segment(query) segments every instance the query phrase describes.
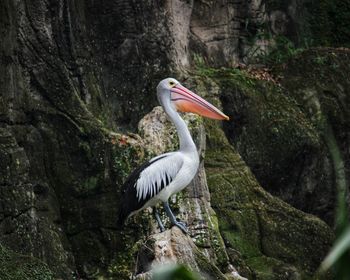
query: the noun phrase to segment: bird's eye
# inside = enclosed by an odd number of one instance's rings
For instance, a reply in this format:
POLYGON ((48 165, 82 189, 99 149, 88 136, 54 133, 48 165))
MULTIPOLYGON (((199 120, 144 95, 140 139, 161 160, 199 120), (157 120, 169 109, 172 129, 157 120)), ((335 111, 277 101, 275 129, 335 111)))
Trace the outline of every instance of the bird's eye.
POLYGON ((175 86, 175 82, 171 81, 170 80, 169 84, 171 87, 175 86))

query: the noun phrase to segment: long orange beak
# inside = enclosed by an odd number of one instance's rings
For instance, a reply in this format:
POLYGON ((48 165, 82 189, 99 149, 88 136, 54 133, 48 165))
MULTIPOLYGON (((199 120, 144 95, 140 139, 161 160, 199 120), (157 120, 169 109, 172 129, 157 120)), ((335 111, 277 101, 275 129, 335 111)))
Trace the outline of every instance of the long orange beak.
POLYGON ((199 96, 194 93, 183 86, 178 84, 171 89, 171 99, 174 103, 178 111, 185 112, 190 112, 198 114, 209 118, 221 120, 229 120, 229 117, 223 113, 218 109, 214 106, 199 96))

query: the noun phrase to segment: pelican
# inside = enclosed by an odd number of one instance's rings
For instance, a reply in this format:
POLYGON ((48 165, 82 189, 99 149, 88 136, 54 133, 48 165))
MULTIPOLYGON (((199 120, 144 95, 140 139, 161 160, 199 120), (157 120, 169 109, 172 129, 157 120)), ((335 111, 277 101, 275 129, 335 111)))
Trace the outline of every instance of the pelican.
POLYGON ((148 207, 153 207, 153 212, 159 226, 161 232, 165 230, 164 226, 160 218, 156 205, 162 202, 165 211, 170 220, 171 224, 177 226, 186 234, 187 230, 185 223, 178 221, 169 206, 168 201, 169 197, 185 188, 192 180, 196 174, 199 166, 199 157, 196 146, 185 122, 181 117, 178 112, 192 112, 210 118, 220 120, 230 120, 227 116, 214 106, 182 85, 176 79, 168 78, 161 81, 157 87, 157 94, 158 100, 168 117, 176 127, 180 146, 178 151, 170 152, 157 156, 146 162, 131 173, 122 187, 122 193, 118 221, 118 225, 120 228, 129 217, 148 207))

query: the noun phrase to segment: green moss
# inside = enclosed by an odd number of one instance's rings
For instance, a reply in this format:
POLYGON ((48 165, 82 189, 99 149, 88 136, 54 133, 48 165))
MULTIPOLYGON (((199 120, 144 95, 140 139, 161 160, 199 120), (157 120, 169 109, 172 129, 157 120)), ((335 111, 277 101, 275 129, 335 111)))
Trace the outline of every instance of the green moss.
POLYGON ((49 280, 54 279, 53 274, 49 269, 47 265, 39 260, 32 257, 22 255, 14 253, 1 245, 0 246, 0 278, 3 280, 30 280, 34 279, 39 280, 49 280))
POLYGON ((293 96, 300 105, 300 107, 313 125, 317 129, 328 148, 328 153, 332 159, 334 172, 331 177, 335 176, 335 184, 337 188, 344 189, 347 179, 344 172, 346 168, 346 160, 341 159, 346 156, 347 152, 345 148, 346 144, 345 136, 350 120, 350 113, 348 109, 350 103, 349 94, 350 82, 348 78, 350 55, 350 51, 345 49, 318 48, 320 49, 310 49, 291 61, 289 66, 284 69, 283 75, 286 77, 283 81, 283 85, 289 88, 289 94, 293 96))
POLYGON ((248 258, 257 256, 261 255, 259 228, 256 215, 254 210, 245 210, 231 211, 224 209, 221 213, 227 213, 226 219, 223 219, 220 225, 221 232, 226 242, 230 247, 234 248, 240 252, 244 258, 248 258), (249 219, 249 223, 245 222, 249 219))
MULTIPOLYGON (((285 279, 280 277, 286 273, 299 276, 311 277, 330 245, 332 236, 331 231, 326 225, 319 220, 296 210, 278 199, 271 196, 262 189, 240 156, 230 144, 218 122, 206 119, 205 124, 207 135, 207 149, 205 159, 208 184, 210 190, 212 206, 217 214, 221 234, 228 250, 239 251, 240 255, 230 260, 241 265, 248 264, 249 269, 242 268, 249 276, 249 270, 259 279, 285 279), (313 237, 317 235, 313 240, 309 240, 310 232, 314 232, 313 237)), ((213 79, 219 86, 220 90, 224 95, 223 101, 224 111, 228 112, 230 106, 235 107, 238 101, 224 98, 237 98, 237 95, 248 96, 247 106, 254 112, 254 125, 259 129, 259 122, 271 124, 269 132, 264 129, 246 132, 256 137, 256 141, 262 141, 261 147, 255 147, 260 151, 265 151, 273 140, 272 134, 286 145, 295 145, 290 138, 298 139, 304 137, 314 145, 318 145, 318 138, 313 127, 306 122, 306 117, 298 108, 295 101, 283 95, 280 89, 276 86, 250 78, 248 74, 225 69, 210 71, 210 78, 202 73, 198 74, 200 90, 214 88, 213 79), (266 132, 269 136, 264 139, 266 132)), ((210 95, 212 100, 219 97, 216 95, 210 95)), ((282 151, 275 151, 276 156, 282 151)))
POLYGON ((263 280, 277 280, 300 279, 310 279, 310 277, 305 276, 301 277, 301 274, 294 267, 286 265, 286 264, 273 258, 271 258, 264 256, 259 257, 251 258, 247 260, 247 264, 256 272, 256 279, 263 280))
POLYGON ((315 270, 321 259, 318 251, 306 254, 305 250, 309 250, 305 246, 311 242, 316 242, 325 255, 331 239, 330 230, 318 220, 312 220, 277 199, 270 196, 263 191, 242 161, 229 146, 221 135, 220 129, 216 128, 217 132, 211 130, 208 137, 218 137, 209 142, 215 145, 210 147, 206 156, 207 166, 208 183, 212 196, 212 205, 219 217, 220 230, 225 241, 226 246, 239 251, 247 263, 252 258, 262 257, 266 254, 274 259, 273 265, 268 262, 264 268, 250 267, 257 274, 276 269, 278 262, 288 263, 297 267, 300 273, 310 273, 315 270), (308 231, 317 232, 320 239, 308 240, 308 231), (327 240, 328 244, 326 247, 323 240, 327 240), (221 148, 217 146, 221 142, 221 148), (299 218, 294 218, 295 214, 299 218))
POLYGON ((84 188, 88 190, 95 189, 97 185, 98 181, 98 178, 94 177, 90 177, 86 179, 84 183, 84 188))
POLYGON ((121 182, 124 182, 127 177, 130 173, 144 158, 143 149, 142 151, 137 147, 129 144, 121 145, 117 144, 113 146, 112 151, 113 164, 112 169, 121 182))
MULTIPOLYGON (((224 123, 226 135, 221 137, 228 137, 231 142, 235 144, 244 159, 254 172, 260 182, 271 191, 287 181, 293 182, 292 173, 288 171, 292 162, 296 161, 301 156, 300 151, 311 151, 319 149, 323 143, 318 132, 301 109, 296 101, 285 93, 284 89, 273 83, 255 79, 250 74, 243 71, 231 69, 219 69, 210 76, 218 85, 223 111, 231 117, 232 121, 224 123)), ((199 74, 200 80, 206 77, 199 74)), ((215 141, 214 138, 209 137, 209 141, 215 141)))
POLYGON ((216 279, 227 280, 227 279, 224 275, 219 269, 218 267, 208 261, 208 258, 202 253, 198 250, 194 250, 195 258, 199 268, 200 272, 204 275, 210 275, 212 279, 216 279))
MULTIPOLYGON (((201 66, 197 66, 196 71, 193 73, 195 74, 202 78, 210 77, 216 81, 226 81, 233 82, 237 85, 243 86, 245 88, 249 88, 254 87, 257 81, 253 78, 246 72, 238 69, 236 68, 219 68, 221 69, 211 68, 204 65, 199 65, 201 66)), ((205 82, 210 83, 210 80, 205 82)))
POLYGON ((348 109, 350 103, 349 94, 350 82, 347 74, 349 71, 350 51, 346 49, 339 49, 324 48, 320 49, 312 49, 305 52, 299 57, 295 58, 285 70, 286 79, 283 81, 284 85, 290 88, 290 95, 294 96, 302 109, 308 117, 310 121, 319 132, 327 147, 329 155, 332 160, 335 180, 335 186, 343 196, 348 179, 345 173, 346 165, 346 156, 347 152, 344 148, 346 141, 344 137, 348 130, 348 124, 350 120, 350 113, 348 109))
POLYGON ((125 250, 121 251, 116 254, 108 268, 108 271, 109 277, 113 277, 116 279, 131 279, 133 272, 133 268, 135 265, 135 261, 137 258, 137 252, 139 249, 140 244, 136 243, 133 247, 129 247, 130 245, 126 246, 125 250))
MULTIPOLYGON (((138 259, 137 255, 141 247, 144 242, 145 232, 143 232, 133 224, 134 229, 126 229, 119 237, 119 244, 118 250, 115 254, 113 258, 109 263, 106 275, 102 275, 107 279, 131 279, 135 271, 136 264, 138 259)), ((149 220, 147 219, 142 221, 140 220, 138 222, 149 225, 149 220)), ((144 219, 141 217, 144 215, 140 215, 139 219, 144 219)))
POLYGON ((209 213, 209 216, 207 217, 208 223, 210 226, 209 230, 210 242, 211 246, 214 250, 216 258, 216 265, 224 271, 226 269, 229 262, 229 258, 227 254, 225 249, 225 245, 222 237, 220 234, 219 225, 217 217, 214 211, 212 212, 214 213, 209 213))

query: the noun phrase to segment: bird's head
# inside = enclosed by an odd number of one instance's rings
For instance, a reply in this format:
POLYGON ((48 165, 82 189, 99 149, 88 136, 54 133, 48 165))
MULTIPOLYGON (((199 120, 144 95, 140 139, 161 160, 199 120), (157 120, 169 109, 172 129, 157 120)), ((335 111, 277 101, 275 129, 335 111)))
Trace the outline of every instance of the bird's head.
POLYGON ((180 84, 176 79, 168 78, 163 80, 158 84, 157 89, 157 93, 159 102, 165 107, 169 104, 171 106, 176 110, 182 112, 190 112, 198 114, 209 118, 221 120, 229 120, 229 117, 227 116, 214 106, 196 94, 180 84))

